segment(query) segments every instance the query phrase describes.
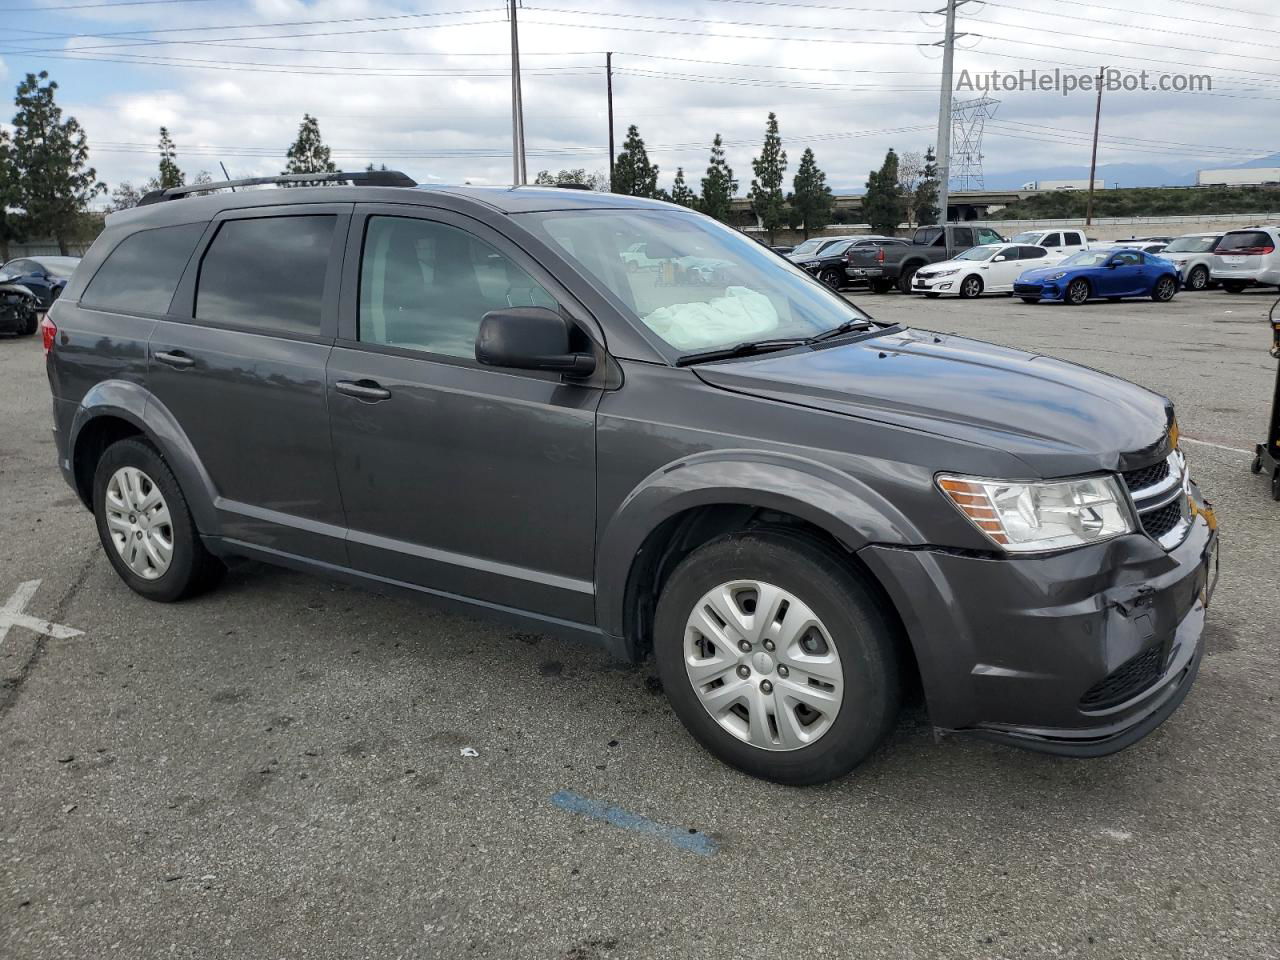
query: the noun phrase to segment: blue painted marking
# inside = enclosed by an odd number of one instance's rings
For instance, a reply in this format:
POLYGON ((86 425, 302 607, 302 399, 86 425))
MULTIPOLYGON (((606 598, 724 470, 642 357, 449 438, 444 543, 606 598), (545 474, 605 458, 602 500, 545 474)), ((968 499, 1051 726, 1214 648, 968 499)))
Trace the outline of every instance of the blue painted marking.
POLYGON ((704 856, 712 856, 716 851, 716 843, 703 833, 692 833, 686 828, 666 826, 614 805, 600 803, 570 791, 562 790, 551 796, 551 803, 564 810, 608 823, 614 826, 661 839, 687 851, 704 856))

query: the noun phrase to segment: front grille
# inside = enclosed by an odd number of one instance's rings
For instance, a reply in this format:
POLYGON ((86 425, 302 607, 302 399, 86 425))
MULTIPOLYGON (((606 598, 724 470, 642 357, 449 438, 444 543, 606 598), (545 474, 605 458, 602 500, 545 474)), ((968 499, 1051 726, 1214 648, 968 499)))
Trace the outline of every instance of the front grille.
POLYGON ((1015 283, 1014 288, 1015 294, 1039 295, 1042 290, 1042 286, 1038 284, 1031 284, 1015 283))
POLYGON ((1158 540, 1176 528, 1182 519, 1182 497, 1171 503, 1140 515, 1144 530, 1154 539, 1158 540))
POLYGON ((1167 460, 1162 460, 1157 463, 1144 467, 1124 472, 1122 476, 1131 493, 1135 493, 1164 481, 1169 476, 1170 468, 1167 460))
POLYGON ((1082 708, 1089 710, 1100 710, 1119 705, 1141 692, 1159 679, 1162 659, 1162 649, 1159 644, 1144 650, 1123 664, 1088 690, 1079 701, 1082 708))

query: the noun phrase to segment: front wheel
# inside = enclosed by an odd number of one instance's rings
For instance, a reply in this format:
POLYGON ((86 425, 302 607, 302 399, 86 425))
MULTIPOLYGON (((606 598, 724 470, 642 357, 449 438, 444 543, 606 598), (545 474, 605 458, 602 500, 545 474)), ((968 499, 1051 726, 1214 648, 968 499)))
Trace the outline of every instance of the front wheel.
POLYGON ((1209 281, 1209 272, 1207 268, 1202 265, 1193 268, 1188 275, 1186 285, 1189 290, 1196 291, 1201 291, 1207 288, 1209 281))
POLYGON ((1173 277, 1166 275, 1158 279, 1151 293, 1151 297, 1154 301, 1164 303, 1171 301, 1177 292, 1177 282, 1173 277))
POLYGON ((131 438, 116 442, 103 453, 95 472, 93 486, 94 512, 100 539, 111 564, 130 589, 150 599, 168 603, 191 596, 213 585, 224 570, 220 561, 205 550, 176 478, 155 448, 142 439, 131 438))
POLYGON ((672 573, 662 591, 655 618, 654 646, 658 669, 672 707, 691 734, 717 758, 754 776, 790 785, 823 783, 848 773, 874 750, 892 728, 900 706, 900 672, 895 621, 835 551, 785 529, 730 534, 693 551, 672 573))
POLYGON ((962 298, 976 298, 983 292, 983 283, 980 277, 976 276, 968 276, 961 284, 959 290, 959 296, 962 298))
POLYGON ((843 279, 842 272, 837 269, 829 269, 823 271, 819 276, 820 281, 831 290, 838 291, 843 284, 843 279))
POLYGON ((1072 281, 1067 288, 1064 300, 1066 304, 1074 306, 1083 304, 1090 298, 1090 288, 1088 282, 1081 278, 1072 281))
POLYGON ((909 266, 902 269, 897 283, 899 291, 903 293, 909 293, 911 290, 911 285, 918 268, 917 266, 909 266))

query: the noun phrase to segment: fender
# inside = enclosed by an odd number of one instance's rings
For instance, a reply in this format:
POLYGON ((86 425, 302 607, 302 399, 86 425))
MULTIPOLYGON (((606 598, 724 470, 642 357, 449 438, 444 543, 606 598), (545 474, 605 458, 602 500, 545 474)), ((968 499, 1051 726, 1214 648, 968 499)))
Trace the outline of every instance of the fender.
POLYGON ((775 510, 797 516, 828 532, 853 552, 870 543, 915 544, 923 539, 908 519, 891 503, 861 481, 826 464, 790 454, 746 449, 723 449, 694 454, 671 463, 650 474, 629 493, 606 524, 597 549, 597 623, 607 636, 623 637, 627 582, 636 556, 650 533, 669 518, 694 507, 721 504, 747 505, 775 510))
POLYGON ((213 483, 189 439, 169 410, 142 386, 134 382, 116 379, 96 383, 84 396, 74 413, 68 432, 67 455, 73 469, 76 447, 83 429, 93 421, 105 416, 115 417, 133 424, 156 446, 176 477, 200 532, 206 535, 217 535, 219 526, 214 505, 216 493, 213 483))

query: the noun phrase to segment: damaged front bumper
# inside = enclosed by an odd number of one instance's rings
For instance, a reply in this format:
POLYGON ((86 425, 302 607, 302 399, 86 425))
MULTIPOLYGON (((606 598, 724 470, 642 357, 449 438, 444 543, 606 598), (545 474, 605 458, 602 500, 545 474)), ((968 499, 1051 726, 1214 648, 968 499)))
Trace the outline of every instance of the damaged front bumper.
POLYGON ((1216 578, 1218 537, 1213 513, 1191 483, 1192 523, 1182 543, 1167 551, 1142 532, 1059 554, 1035 557, 993 557, 929 548, 866 547, 859 554, 888 590, 904 620, 917 659, 931 720, 940 731, 965 733, 1026 748, 1068 756, 1100 756, 1121 750, 1145 736, 1176 710, 1194 681, 1202 656, 1201 633, 1216 578))

